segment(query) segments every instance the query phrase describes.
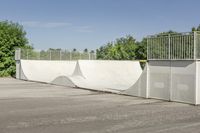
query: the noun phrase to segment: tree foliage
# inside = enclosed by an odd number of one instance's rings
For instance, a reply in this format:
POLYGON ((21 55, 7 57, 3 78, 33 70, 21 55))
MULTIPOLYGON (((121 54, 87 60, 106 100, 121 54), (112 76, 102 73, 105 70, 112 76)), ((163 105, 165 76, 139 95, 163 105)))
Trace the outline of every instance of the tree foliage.
POLYGON ((200 25, 198 27, 194 27, 193 26, 192 31, 200 31, 200 25))
POLYGON ((135 59, 138 60, 147 60, 147 38, 142 38, 144 39, 140 42, 138 42, 137 47, 135 51, 135 55, 136 55, 135 59))
MULTIPOLYGON (((129 35, 130 36, 122 37, 113 42, 110 42, 96 50, 97 54, 97 59, 110 60, 146 60, 147 58, 147 38, 143 38, 141 42, 136 42, 136 41, 133 37, 129 35)), ((180 35, 182 34, 174 31, 169 30, 171 31, 164 32, 157 34, 158 37, 167 36, 170 34, 173 34, 180 35)), ((158 52, 158 53, 160 52, 155 49, 154 48, 154 52, 158 52)), ((200 29, 200 26, 199 27, 200 29)))
MULTIPOLYGON (((38 54, 34 52, 33 48, 29 45, 28 46, 28 41, 26 37, 26 33, 21 25, 8 21, 0 21, 0 76, 13 76, 15 73, 15 66, 14 55, 15 49, 16 47, 29 49, 29 51, 27 51, 21 53, 26 53, 21 55, 23 56, 27 56, 23 58, 25 58, 28 56, 32 57, 37 58, 38 54)), ((147 39, 145 38, 140 42, 136 41, 133 36, 127 35, 129 36, 119 38, 112 42, 109 42, 105 45, 96 50, 96 56, 97 59, 108 60, 146 60, 147 58, 147 39)), ((73 58, 71 59, 77 59, 81 58, 85 59, 89 58, 89 53, 90 53, 90 58, 94 58, 91 55, 95 53, 94 50, 90 51, 86 48, 85 50, 84 48, 84 54, 82 55, 74 48, 72 52, 70 53, 69 51, 65 51, 65 54, 61 56, 66 58, 72 56, 73 58)), ((57 58, 60 53, 60 49, 50 49, 47 51, 41 51, 40 55, 40 59, 47 59, 52 58, 50 59, 55 60, 59 59, 57 58), (51 51, 51 55, 50 52, 48 52, 51 51)), ((177 32, 171 31, 167 31, 169 32, 163 32, 158 34, 158 37, 163 36, 165 36, 171 34, 176 34, 180 35, 182 34, 177 32)), ((192 31, 200 31, 200 25, 192 28, 192 31)), ((156 53, 160 52, 156 49, 155 50, 154 49, 155 53, 156 53)))
POLYGON ((0 76, 13 76, 15 73, 15 63, 14 58, 15 48, 18 47, 23 47, 32 48, 26 44, 28 44, 28 41, 26 37, 25 38, 26 33, 23 28, 22 26, 17 23, 15 23, 7 21, 0 21, 0 76))
POLYGON ((110 60, 132 60, 136 59, 136 52, 135 52, 137 48, 137 43, 135 39, 132 36, 128 35, 130 36, 122 37, 115 40, 117 41, 107 43, 106 45, 102 46, 98 49, 96 51, 97 55, 97 59, 110 60))
POLYGON ((88 53, 88 49, 86 47, 83 52, 86 53, 88 53))

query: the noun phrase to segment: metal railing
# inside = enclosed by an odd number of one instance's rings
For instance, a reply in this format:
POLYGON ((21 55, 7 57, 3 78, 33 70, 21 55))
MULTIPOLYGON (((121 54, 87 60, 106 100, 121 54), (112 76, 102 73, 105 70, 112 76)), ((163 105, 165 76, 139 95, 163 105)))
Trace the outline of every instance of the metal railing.
POLYGON ((195 43, 196 47, 196 58, 199 59, 200 59, 200 32, 197 32, 196 35, 195 39, 196 45, 195 43))
POLYGON ((189 33, 184 33, 166 34, 161 34, 147 37, 147 56, 148 60, 190 60, 199 59, 200 57, 200 32, 187 32, 189 33))
POLYGON ((18 49, 19 52, 16 52, 20 54, 21 55, 18 55, 20 59, 31 60, 96 60, 96 53, 94 52, 87 52, 71 51, 58 49, 54 50, 43 50, 27 49, 18 49))

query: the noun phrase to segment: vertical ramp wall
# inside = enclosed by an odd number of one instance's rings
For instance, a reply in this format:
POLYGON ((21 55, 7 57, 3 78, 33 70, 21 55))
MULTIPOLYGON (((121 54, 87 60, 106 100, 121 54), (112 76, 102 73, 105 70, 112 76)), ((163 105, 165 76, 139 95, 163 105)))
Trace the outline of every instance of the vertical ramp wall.
POLYGON ((177 61, 179 60, 173 61, 161 61, 157 60, 155 61, 149 61, 149 73, 148 71, 149 77, 149 98, 155 98, 173 101, 182 102, 186 103, 197 104, 196 101, 196 86, 197 80, 199 80, 196 76, 196 70, 198 66, 196 65, 196 61, 185 61, 187 60, 181 61, 177 61))
POLYGON ((196 104, 196 95, 195 97, 196 91, 195 93, 196 87, 196 81, 199 79, 196 79, 196 61, 171 61, 171 99, 169 100, 174 101, 183 102, 187 103, 196 104))
POLYGON ((160 99, 169 100, 170 98, 170 61, 149 61, 149 73, 148 71, 149 77, 149 98, 156 98, 160 99))
POLYGON ((197 87, 196 92, 196 104, 200 104, 200 61, 197 61, 196 64, 197 68, 196 69, 197 73, 196 71, 197 75, 196 76, 197 79, 196 84, 197 87))
POLYGON ((147 73, 148 69, 148 63, 146 63, 146 65, 141 75, 137 81, 129 88, 123 92, 121 93, 124 94, 132 96, 135 96, 147 98, 148 97, 147 86, 148 82, 147 81, 148 77, 147 73))
MULTIPOLYGON (((20 59, 18 66, 17 64, 17 68, 15 68, 19 70, 15 72, 19 73, 18 74, 18 78, 22 80, 29 80, 29 78, 27 78, 25 74, 27 73, 24 73, 23 67, 24 68, 23 64, 22 64, 20 59)), ((25 72, 26 72, 26 71, 25 70, 25 72)))

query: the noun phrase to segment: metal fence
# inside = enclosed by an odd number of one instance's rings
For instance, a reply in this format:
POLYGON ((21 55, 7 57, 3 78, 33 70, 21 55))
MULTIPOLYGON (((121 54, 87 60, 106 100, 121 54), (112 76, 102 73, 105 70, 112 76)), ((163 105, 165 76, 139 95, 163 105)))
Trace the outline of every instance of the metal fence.
POLYGON ((18 49, 20 54, 20 59, 31 60, 96 60, 96 53, 94 52, 86 52, 72 51, 57 49, 59 50, 42 50, 26 49, 18 49))
POLYGON ((200 59, 200 32, 189 32, 187 33, 166 34, 161 34, 147 37, 147 56, 148 60, 189 60, 200 59))
POLYGON ((195 43, 196 47, 196 53, 197 59, 200 59, 200 32, 198 32, 194 35, 196 35, 195 39, 196 45, 195 43))

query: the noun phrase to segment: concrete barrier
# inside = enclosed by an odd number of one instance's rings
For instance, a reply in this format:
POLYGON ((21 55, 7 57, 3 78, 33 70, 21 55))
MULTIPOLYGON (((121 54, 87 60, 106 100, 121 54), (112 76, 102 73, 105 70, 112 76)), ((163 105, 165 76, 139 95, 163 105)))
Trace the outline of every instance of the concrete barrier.
POLYGON ((148 73, 147 69, 148 71, 148 67, 147 65, 149 64, 146 64, 146 65, 142 73, 135 83, 132 84, 132 86, 122 92, 122 94, 126 94, 127 95, 141 97, 148 98, 148 88, 147 90, 148 86, 148 76, 147 71, 148 73))
POLYGON ((61 77, 59 76, 67 77, 72 74, 74 70, 76 65, 76 61, 51 61, 33 60, 21 60, 20 63, 20 74, 19 79, 34 81, 36 81, 48 83, 55 83, 57 82, 56 78, 61 77))
POLYGON ((27 60, 21 60, 20 62, 21 70, 19 79, 49 83, 74 87, 77 87, 89 89, 102 91, 106 91, 118 93, 127 89, 131 87, 139 78, 142 72, 142 70, 140 66, 139 61, 118 61, 90 60, 68 61, 47 61, 27 60))
POLYGON ((200 73, 198 71, 199 67, 199 61, 191 60, 177 61, 179 60, 160 61, 156 60, 158 61, 149 61, 148 65, 149 67, 149 73, 148 71, 149 77, 149 97, 152 98, 162 99, 172 101, 182 102, 187 103, 194 104, 198 104, 200 103, 198 99, 199 99, 198 91, 199 89, 198 87, 200 82, 199 81, 199 77, 200 73))
POLYGON ((47 61, 25 60, 20 60, 20 65, 16 68, 21 68, 18 75, 19 79, 49 83, 54 84, 67 86, 84 88, 93 90, 104 91, 148 98, 153 98, 187 103, 194 104, 200 104, 200 77, 200 62, 191 60, 185 61, 159 60, 161 61, 155 60, 157 61, 152 60, 148 61, 145 68, 143 72, 140 66, 139 61, 115 61, 93 60, 66 61, 47 61))
POLYGON ((125 90, 131 86, 137 81, 140 76, 142 72, 142 70, 140 66, 139 61, 113 61, 93 60, 79 60, 77 63, 74 73, 69 77, 77 87, 103 91, 118 92, 125 90))

